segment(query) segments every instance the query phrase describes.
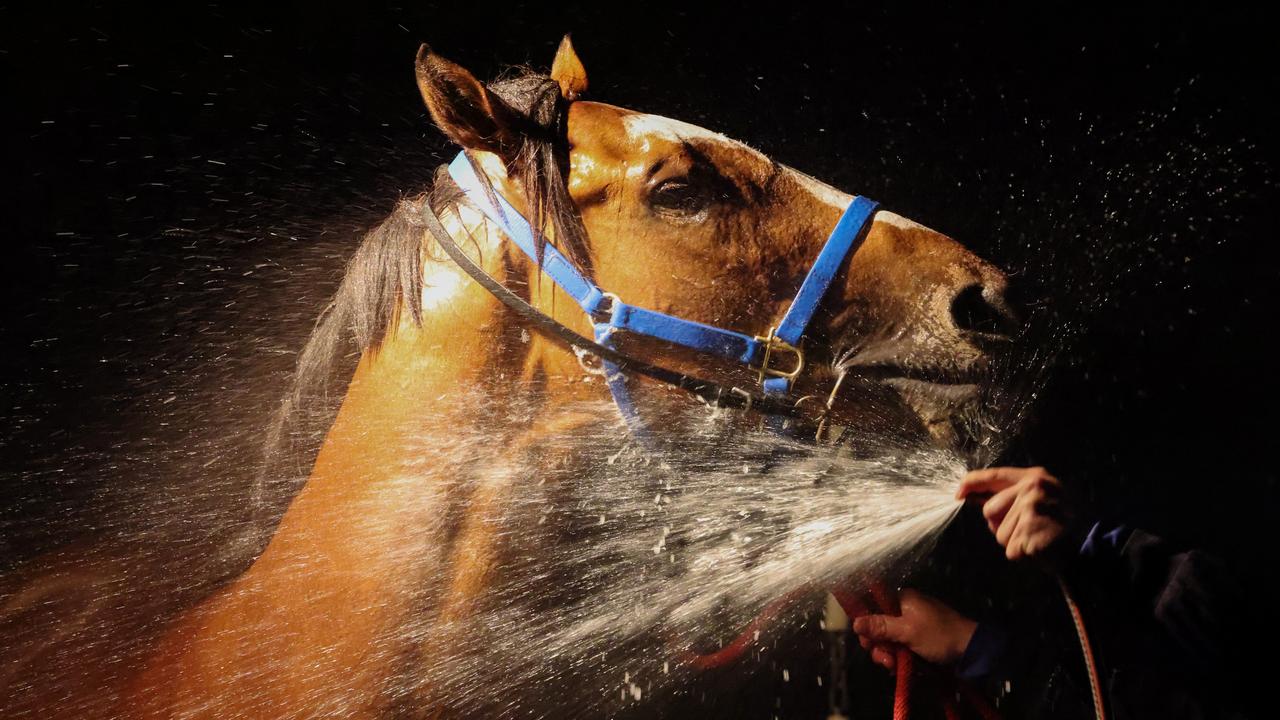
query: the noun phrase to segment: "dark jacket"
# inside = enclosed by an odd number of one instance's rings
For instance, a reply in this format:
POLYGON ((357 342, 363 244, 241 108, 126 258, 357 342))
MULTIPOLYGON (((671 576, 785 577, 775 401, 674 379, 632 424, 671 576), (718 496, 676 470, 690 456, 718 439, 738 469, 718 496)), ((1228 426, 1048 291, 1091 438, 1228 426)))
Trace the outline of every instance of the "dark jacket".
MULTIPOLYGON (((1181 547, 1139 530, 1117 525, 1095 524, 1088 532, 1077 555, 1062 564, 1061 574, 1082 612, 1103 687, 1108 717, 1117 720, 1156 718, 1216 718, 1257 717, 1257 702, 1273 663, 1268 659, 1276 649, 1260 637, 1270 628, 1261 626, 1244 584, 1222 561, 1202 551, 1181 547)), ((982 619, 956 672, 996 699, 1004 716, 1011 718, 1088 718, 1094 715, 1089 684, 1080 644, 1061 592, 1046 586, 1035 601, 1017 604, 1012 612, 998 618, 982 619)))

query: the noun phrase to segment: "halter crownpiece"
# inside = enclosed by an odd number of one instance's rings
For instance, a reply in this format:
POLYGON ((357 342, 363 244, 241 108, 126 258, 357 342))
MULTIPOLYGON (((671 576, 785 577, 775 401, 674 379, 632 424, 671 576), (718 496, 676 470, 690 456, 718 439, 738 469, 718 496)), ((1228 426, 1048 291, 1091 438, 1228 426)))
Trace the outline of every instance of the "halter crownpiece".
MULTIPOLYGON (((879 207, 875 201, 856 195, 830 234, 781 322, 763 335, 752 336, 624 303, 617 295, 602 290, 580 272, 562 253, 548 243, 542 249, 541 269, 555 284, 570 295, 593 323, 596 344, 614 350, 614 336, 619 332, 655 338, 745 365, 757 372, 765 396, 786 397, 804 367, 803 339, 816 310, 842 266, 859 248, 879 207), (782 355, 792 356, 790 367, 776 368, 772 363, 782 355)), ((448 167, 450 176, 472 203, 531 259, 537 262, 538 250, 533 227, 498 191, 488 192, 466 153, 461 151, 448 167)), ((620 413, 634 432, 645 435, 619 363, 609 357, 602 357, 607 384, 620 413)))

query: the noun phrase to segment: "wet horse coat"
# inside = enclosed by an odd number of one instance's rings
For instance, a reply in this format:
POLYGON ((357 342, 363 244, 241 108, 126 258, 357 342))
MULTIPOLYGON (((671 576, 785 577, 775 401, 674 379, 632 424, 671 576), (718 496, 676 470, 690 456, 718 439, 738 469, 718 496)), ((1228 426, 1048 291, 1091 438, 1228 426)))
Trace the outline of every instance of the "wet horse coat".
MULTIPOLYGON (((547 440, 598 432, 607 419, 586 408, 608 396, 572 353, 522 329, 500 303, 439 253, 420 222, 423 203, 430 203, 479 265, 554 319, 589 336, 592 329, 575 304, 440 179, 430 195, 403 201, 360 250, 368 264, 352 263, 338 301, 375 309, 341 318, 354 325, 363 353, 307 480, 252 568, 171 622, 142 667, 95 714, 129 717, 208 716, 371 716, 392 712, 431 714, 467 708, 432 682, 431 666, 457 658, 462 620, 502 600, 516 544, 556 543, 555 531, 520 536, 526 510, 512 505, 515 486, 572 477, 573 449, 547 440)), ((824 239, 852 198, 724 136, 673 120, 579 99, 586 87, 586 72, 566 41, 548 78, 530 75, 487 88, 458 66, 425 51, 418 56, 418 81, 429 111, 443 132, 470 152, 493 185, 601 286, 637 305, 753 334, 777 323, 824 239)), ((836 398, 844 415, 947 441, 955 408, 972 400, 992 344, 1002 341, 1004 277, 956 241, 883 211, 826 298, 809 347, 811 371, 799 380, 798 393, 825 393, 838 371, 862 376, 866 393, 836 398), (957 306, 973 303, 997 323, 977 323, 957 306)), ((627 343, 627 350, 703 376, 733 377, 744 370, 650 343, 627 343)), ((653 418, 678 418, 689 401, 640 381, 636 400, 653 418)), ((555 713, 552 707, 516 707, 513 714, 555 713)), ((89 708, 83 698, 63 698, 66 707, 89 708)))

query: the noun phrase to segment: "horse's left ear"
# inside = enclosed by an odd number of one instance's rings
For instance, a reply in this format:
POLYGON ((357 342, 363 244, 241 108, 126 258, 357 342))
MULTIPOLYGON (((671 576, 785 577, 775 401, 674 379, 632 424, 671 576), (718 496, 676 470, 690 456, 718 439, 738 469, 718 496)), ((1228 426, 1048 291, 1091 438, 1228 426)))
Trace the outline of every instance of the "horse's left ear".
POLYGON ((421 94, 433 120, 450 139, 467 149, 493 152, 506 160, 512 159, 519 150, 519 131, 520 123, 517 113, 464 68, 435 54, 424 44, 419 49, 416 60, 416 77, 421 94))
POLYGON ((570 37, 567 33, 560 44, 551 69, 551 78, 559 84, 562 96, 567 100, 572 101, 576 100, 587 90, 588 82, 586 71, 572 45, 570 37))

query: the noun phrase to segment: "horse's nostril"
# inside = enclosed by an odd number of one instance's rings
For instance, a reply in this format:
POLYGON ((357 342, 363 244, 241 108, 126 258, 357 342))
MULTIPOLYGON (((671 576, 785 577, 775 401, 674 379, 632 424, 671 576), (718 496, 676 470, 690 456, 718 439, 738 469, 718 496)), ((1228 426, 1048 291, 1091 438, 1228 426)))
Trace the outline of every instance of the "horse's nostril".
POLYGON ((951 307, 952 320, 960 331, 979 333, 987 335, 1007 335, 1013 322, 1011 314, 1000 299, 995 302, 988 300, 986 288, 975 283, 964 288, 954 298, 951 307))

